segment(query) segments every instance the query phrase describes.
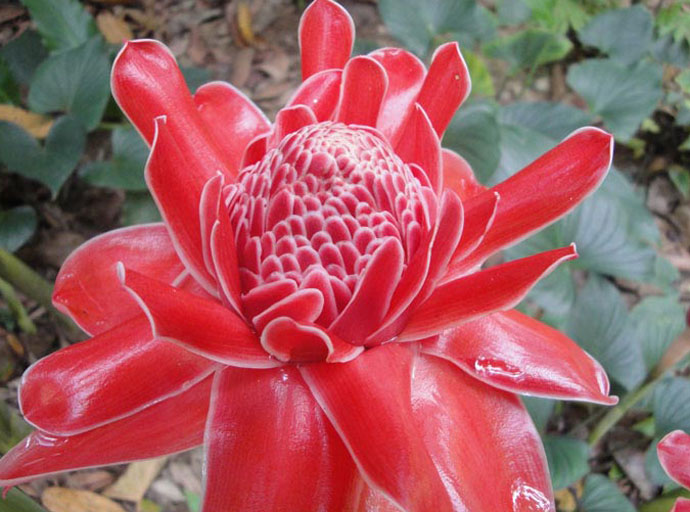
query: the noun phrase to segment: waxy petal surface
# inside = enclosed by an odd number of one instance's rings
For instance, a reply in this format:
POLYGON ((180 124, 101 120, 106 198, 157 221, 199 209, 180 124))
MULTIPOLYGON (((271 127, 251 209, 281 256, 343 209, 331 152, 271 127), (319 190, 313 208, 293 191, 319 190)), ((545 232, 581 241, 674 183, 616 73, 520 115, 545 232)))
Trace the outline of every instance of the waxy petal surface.
POLYGON ((443 148, 442 151, 442 162, 443 186, 451 189, 464 201, 473 197, 487 189, 482 185, 478 182, 470 165, 462 156, 451 150, 443 148))
POLYGON ((657 450, 659 461, 666 472, 674 481, 687 488, 690 488, 690 436, 682 431, 677 430, 668 434, 658 443, 657 450))
POLYGON ((442 333, 434 339, 422 343, 422 351, 448 360, 474 377, 492 386, 512 392, 568 400, 582 400, 611 405, 617 403, 617 398, 608 396, 609 383, 603 368, 573 341, 555 329, 515 310, 503 311, 461 324, 442 333))
POLYGON ((270 131, 270 123, 261 110, 248 98, 240 91, 227 82, 212 82, 201 86, 194 95, 194 102, 218 149, 231 176, 236 176, 240 170, 244 151, 249 142, 257 136, 270 131))
POLYGON ((469 94, 471 89, 471 82, 468 70, 461 53, 457 42, 449 42, 438 47, 434 53, 430 67, 418 96, 417 101, 427 113, 437 134, 441 138, 457 109, 462 104, 469 94))
POLYGON ((169 286, 138 273, 120 267, 119 272, 123 285, 137 300, 150 322, 155 337, 177 343, 189 350, 202 356, 227 365, 256 368, 264 368, 278 366, 261 347, 255 334, 249 328, 242 318, 220 304, 169 286))
POLYGON ((342 71, 339 69, 331 69, 322 71, 313 75, 302 83, 285 107, 292 107, 298 105, 304 105, 310 108, 313 112, 318 122, 331 120, 337 106, 340 95, 342 71))
POLYGON ((352 125, 376 126, 379 113, 388 85, 388 80, 383 66, 374 59, 366 56, 360 56, 349 60, 343 71, 340 99, 336 114, 336 121, 352 125))
POLYGON ((684 498, 678 498, 675 503, 673 507, 669 512, 690 512, 690 499, 684 498))
POLYGON ((497 311, 511 308, 521 301, 532 286, 561 263, 576 257, 575 247, 571 246, 550 251, 495 266, 443 284, 436 288, 430 297, 416 309, 398 339, 400 341, 416 340, 435 335, 445 330, 481 316, 497 311))
POLYGON ((554 148, 516 174, 499 184, 465 203, 465 210, 469 219, 473 210, 486 200, 487 195, 497 191, 501 198, 492 227, 486 234, 481 243, 467 258, 465 265, 471 267, 484 261, 488 256, 501 249, 514 244, 562 217, 573 209, 603 181, 610 166, 613 153, 613 136, 599 129, 590 127, 577 130, 554 148))
POLYGON ((414 421, 440 474, 444 475, 444 482, 453 503, 453 510, 465 510, 475 512, 515 511, 555 511, 549 473, 540 438, 528 414, 516 396, 493 388, 473 378, 446 362, 433 357, 420 356, 415 362, 412 386, 412 404, 414 421))
POLYGON ((317 510, 351 510, 352 492, 359 480, 357 470, 342 442, 314 399, 294 366, 269 370, 251 370, 231 369, 218 373, 214 383, 212 403, 206 434, 206 483, 202 511, 207 512, 234 510, 262 512, 272 510, 300 511, 317 510))
POLYGON ((117 229, 95 237, 77 248, 65 261, 56 279, 53 294, 53 302, 58 310, 68 315, 87 333, 94 335, 110 330, 124 321, 140 314, 140 308, 121 286, 116 273, 117 261, 123 261, 127 266, 167 283, 173 283, 184 270, 184 266, 178 257, 165 226, 159 223, 117 229))
POLYGON ((299 41, 301 57, 302 79, 306 80, 317 72, 333 68, 342 69, 350 57, 354 41, 355 28, 352 19, 345 9, 335 2, 328 0, 316 0, 306 9, 301 18, 299 28, 299 41))
POLYGON ((390 344, 370 349, 349 363, 338 364, 318 363, 300 367, 301 372, 315 397, 340 435, 368 484, 386 494, 406 511, 451 510, 451 504, 448 495, 416 425, 410 419, 413 414, 410 390, 415 353, 411 348, 397 344, 390 344))
POLYGON ((0 486, 16 485, 43 475, 77 469, 122 463, 161 456, 190 449, 202 443, 206 419, 208 414, 212 377, 208 377, 188 390, 125 418, 77 435, 65 437, 35 431, 12 449, 0 461, 0 486))
POLYGON ((217 175, 217 169, 207 167, 184 151, 179 139, 174 137, 165 118, 156 118, 156 135, 150 156, 146 166, 145 174, 148 186, 166 224, 171 238, 179 256, 189 271, 209 293, 216 295, 217 289, 214 278, 208 272, 204 258, 201 236, 201 224, 199 208, 203 188, 207 181, 217 175))
POLYGON ((413 163, 419 165, 425 172, 434 191, 440 195, 443 184, 441 147, 439 139, 427 115, 420 105, 416 104, 402 132, 396 147, 396 152, 405 163, 413 163))
POLYGON ((29 368, 23 375, 19 397, 22 413, 29 422, 44 432, 60 435, 70 435, 92 429, 130 415, 181 392, 210 374, 218 365, 171 343, 153 338, 147 318, 141 314, 137 317, 89 340, 72 345, 43 358, 29 368))

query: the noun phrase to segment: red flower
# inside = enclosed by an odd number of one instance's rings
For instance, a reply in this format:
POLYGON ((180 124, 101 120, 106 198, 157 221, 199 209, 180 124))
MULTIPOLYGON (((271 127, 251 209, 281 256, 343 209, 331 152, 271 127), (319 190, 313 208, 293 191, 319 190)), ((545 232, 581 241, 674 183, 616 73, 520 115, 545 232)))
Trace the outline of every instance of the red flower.
POLYGON ((597 128, 584 128, 505 182, 487 190, 477 183, 464 159, 439 145, 451 117, 470 91, 470 79, 456 42, 438 48, 428 69, 409 52, 388 48, 350 59, 354 30, 347 12, 330 0, 316 0, 306 11, 299 27, 304 82, 272 125, 246 97, 227 83, 209 83, 190 96, 172 55, 161 43, 144 40, 127 43, 113 65, 112 86, 115 98, 152 148, 145 175, 165 223, 120 229, 90 240, 67 260, 58 277, 53 301, 93 337, 36 362, 25 374, 20 396, 22 412, 37 430, 0 461, 0 484, 11 485, 54 472, 157 456, 206 444, 204 511, 249 510, 453 510, 494 511, 553 510, 553 497, 540 439, 516 393, 613 404, 603 369, 566 336, 512 309, 536 281, 561 262, 576 257, 573 245, 479 271, 487 257, 565 215, 602 182, 611 162, 612 137, 597 128))
MULTIPOLYGON (((687 488, 690 488, 690 436, 679 429, 665 436, 657 445, 657 452, 660 463, 663 468, 674 481, 687 488)), ((690 512, 690 499, 684 498, 678 498, 670 512, 690 512)))

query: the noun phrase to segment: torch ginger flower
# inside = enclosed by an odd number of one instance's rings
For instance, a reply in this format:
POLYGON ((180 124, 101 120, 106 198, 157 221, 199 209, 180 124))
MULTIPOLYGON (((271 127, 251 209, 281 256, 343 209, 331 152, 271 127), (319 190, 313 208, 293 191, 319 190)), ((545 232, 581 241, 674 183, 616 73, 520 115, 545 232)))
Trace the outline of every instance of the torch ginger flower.
MULTIPOLYGON (((657 452, 660 464, 669 476, 676 482, 686 488, 690 489, 690 435, 680 430, 676 430, 666 435, 657 445, 657 452)), ((673 507, 669 512, 690 512, 690 499, 680 497, 677 499, 673 507)))
POLYGON ((57 279, 53 301, 93 337, 38 361, 25 373, 20 394, 21 412, 37 430, 0 461, 0 485, 12 485, 55 472, 149 458, 205 445, 203 512, 235 510, 334 511, 402 510, 411 511, 554 511, 552 488, 540 439, 517 393, 612 404, 607 377, 601 367, 565 335, 512 309, 544 274, 577 255, 573 245, 480 270, 486 258, 568 213, 601 183, 611 163, 612 136, 596 128, 582 128, 510 179, 488 190, 477 183, 464 159, 439 144, 453 114, 470 92, 470 78, 456 42, 440 46, 428 68, 406 50, 387 48, 350 58, 355 29, 347 12, 331 0, 317 0, 304 12, 299 29, 303 83, 272 125, 249 99, 228 83, 212 82, 190 95, 172 55, 161 43, 148 40, 127 42, 114 63, 111 88, 118 103, 152 148, 145 176, 165 222, 116 230, 87 242, 68 258, 57 279))

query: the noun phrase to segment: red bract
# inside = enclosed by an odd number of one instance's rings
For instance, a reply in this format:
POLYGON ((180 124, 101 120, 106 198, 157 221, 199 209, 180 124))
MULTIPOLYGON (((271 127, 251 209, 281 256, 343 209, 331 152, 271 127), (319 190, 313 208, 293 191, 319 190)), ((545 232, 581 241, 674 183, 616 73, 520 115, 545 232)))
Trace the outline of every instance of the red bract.
MULTIPOLYGON (((658 457, 662 467, 673 480, 686 488, 690 488, 690 436, 679 429, 668 434, 658 443, 657 450, 658 457)), ((678 498, 670 512, 690 512, 690 499, 682 498, 678 498)))
POLYGON ((462 157, 441 147, 440 140, 454 112, 470 92, 470 78, 456 42, 438 48, 428 69, 412 54, 392 47, 350 59, 354 31, 350 16, 332 0, 316 0, 305 12, 300 25, 303 83, 272 125, 246 97, 227 83, 209 83, 191 97, 171 53, 157 41, 127 42, 113 66, 112 85, 115 98, 152 148, 145 175, 165 223, 120 229, 100 236, 83 245, 66 262, 57 278, 54 302, 93 337, 41 360, 26 372, 20 394, 21 411, 37 430, 0 461, 0 483, 10 485, 54 472, 157 456, 206 444, 204 511, 249 510, 543 511, 555 508, 546 463, 538 435, 516 393, 613 404, 602 368, 565 335, 511 309, 553 267, 576 256, 573 245, 481 270, 486 258, 568 213, 603 180, 611 162, 612 136, 596 128, 583 128, 508 180, 489 190, 480 186, 462 157))

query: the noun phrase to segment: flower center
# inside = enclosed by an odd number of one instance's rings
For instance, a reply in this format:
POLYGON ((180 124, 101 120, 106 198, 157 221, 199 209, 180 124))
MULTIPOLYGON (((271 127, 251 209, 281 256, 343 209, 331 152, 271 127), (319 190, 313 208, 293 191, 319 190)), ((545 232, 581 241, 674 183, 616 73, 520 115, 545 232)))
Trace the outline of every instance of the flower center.
POLYGON ((386 140, 375 129, 326 122, 308 126, 288 135, 257 163, 244 169, 226 199, 236 237, 245 315, 251 320, 280 300, 304 289, 319 290, 323 299, 323 307, 313 321, 327 328, 349 302, 373 254, 383 243, 392 238, 399 242, 408 262, 429 225, 428 199, 423 196, 424 188, 409 166, 403 163, 386 140))

